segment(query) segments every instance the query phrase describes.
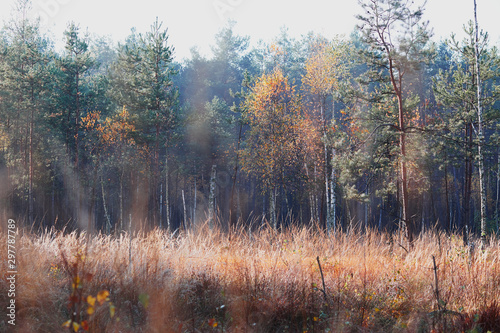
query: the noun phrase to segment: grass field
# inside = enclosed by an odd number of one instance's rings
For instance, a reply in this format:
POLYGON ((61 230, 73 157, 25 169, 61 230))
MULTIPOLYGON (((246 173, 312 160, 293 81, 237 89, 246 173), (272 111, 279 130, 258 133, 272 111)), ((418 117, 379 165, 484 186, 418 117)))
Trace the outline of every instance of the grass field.
MULTIPOLYGON (((497 239, 492 239, 485 251, 464 247, 459 236, 428 232, 417 239, 413 249, 408 251, 396 241, 392 246, 387 234, 375 232, 339 234, 334 238, 312 228, 294 228, 277 233, 265 228, 250 234, 244 229, 227 233, 205 229, 195 233, 168 233, 157 231, 136 234, 132 237, 125 233, 118 237, 69 234, 48 232, 40 235, 19 232, 16 241, 16 255, 18 274, 16 282, 16 327, 9 325, 5 316, 0 319, 0 331, 37 332, 240 332, 500 332, 500 247, 497 239), (437 268, 432 264, 434 255, 437 268)), ((3 278, 0 283, 0 304, 3 310, 8 303, 8 282, 3 278)), ((1 272, 7 272, 7 253, 1 250, 1 272)), ((1 232, 0 243, 7 244, 7 233, 1 232)))

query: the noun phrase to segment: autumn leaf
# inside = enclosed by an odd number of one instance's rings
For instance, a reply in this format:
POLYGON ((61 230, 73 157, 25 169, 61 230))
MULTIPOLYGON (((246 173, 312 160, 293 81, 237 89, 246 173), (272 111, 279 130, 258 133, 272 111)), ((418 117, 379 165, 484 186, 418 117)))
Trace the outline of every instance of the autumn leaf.
POLYGON ((109 295, 109 291, 105 290, 101 290, 97 295, 97 300, 101 306, 106 300, 109 295))
POLYGON ((83 330, 87 331, 89 330, 89 326, 88 321, 85 320, 81 322, 81 326, 83 330))
POLYGON ((76 288, 80 289, 82 287, 80 278, 79 276, 75 276, 73 280, 72 287, 72 289, 78 289, 76 288))
POLYGON ((95 305, 96 298, 91 295, 88 295, 87 298, 87 302, 90 306, 94 307, 92 306, 96 306, 95 305))
POLYGON ((109 308, 110 312, 110 317, 113 318, 115 314, 116 308, 113 304, 110 304, 109 308))
POLYGON ((210 318, 212 319, 209 319, 208 324, 209 326, 214 328, 217 327, 218 323, 217 322, 214 318, 210 318))

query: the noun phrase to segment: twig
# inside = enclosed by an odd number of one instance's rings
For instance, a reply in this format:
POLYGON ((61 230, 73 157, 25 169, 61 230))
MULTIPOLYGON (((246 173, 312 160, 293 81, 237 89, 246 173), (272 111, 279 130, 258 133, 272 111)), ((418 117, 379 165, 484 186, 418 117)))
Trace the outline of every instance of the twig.
POLYGON ((403 245, 398 242, 397 243, 402 249, 406 251, 407 255, 409 252, 403 245))
POLYGON ((319 255, 318 257, 317 255, 317 260, 321 276, 322 283, 323 289, 321 290, 323 293, 325 300, 325 301, 328 306, 328 298, 327 298, 325 282, 324 277, 321 266, 320 261, 319 255))
MULTIPOLYGON (((446 308, 446 304, 444 301, 440 300, 438 283, 438 279, 437 270, 438 270, 434 256, 432 256, 435 281, 435 294, 437 301, 438 308, 437 312, 438 316, 438 321, 441 322, 442 316, 442 314, 446 314, 447 312, 446 308)), ((446 317, 444 317, 444 321, 442 322, 443 326, 443 331, 447 331, 447 326, 446 317)))
POLYGON ((434 290, 437 301, 438 307, 439 310, 441 307, 439 295, 438 281, 437 270, 438 269, 436 263, 435 258, 436 257, 432 256, 433 263, 433 267, 435 282, 435 290, 434 290))

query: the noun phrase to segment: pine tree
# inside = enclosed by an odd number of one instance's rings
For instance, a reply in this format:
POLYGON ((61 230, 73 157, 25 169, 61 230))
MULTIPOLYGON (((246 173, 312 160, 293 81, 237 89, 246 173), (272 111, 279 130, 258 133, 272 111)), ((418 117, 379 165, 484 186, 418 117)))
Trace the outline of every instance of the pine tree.
MULTIPOLYGON (((149 148, 150 153, 149 173, 150 185, 149 216, 157 224, 160 220, 159 212, 160 208, 159 198, 160 182, 160 152, 163 147, 166 151, 164 167, 166 182, 168 186, 168 151, 170 130, 173 128, 178 96, 172 82, 172 77, 176 72, 172 66, 173 54, 174 49, 168 43, 168 37, 167 30, 162 29, 162 25, 157 19, 146 34, 138 34, 132 33, 125 44, 120 47, 117 61, 111 66, 110 72, 112 88, 111 95, 117 104, 126 106, 130 113, 137 116, 138 143, 149 148)), ((167 224, 169 224, 169 204, 166 208, 167 224)), ((168 203, 168 191, 165 197, 168 203)))
POLYGON ((9 137, 6 157, 6 162, 11 169, 9 173, 17 195, 27 204, 27 219, 29 226, 33 224, 35 216, 35 192, 37 173, 41 171, 37 167, 41 161, 36 159, 43 154, 43 130, 41 123, 46 109, 49 77, 48 66, 51 59, 47 40, 41 35, 38 22, 28 20, 29 1, 18 1, 17 16, 5 28, 5 38, 1 40, 0 61, 0 104, 1 130, 9 137))
MULTIPOLYGON (((463 28, 467 36, 462 42, 457 41, 453 35, 447 42, 452 53, 449 60, 450 64, 449 69, 440 71, 434 79, 434 91, 437 101, 443 105, 449 112, 443 114, 442 121, 436 124, 446 141, 447 146, 458 156, 458 160, 464 161, 465 179, 463 201, 463 214, 462 229, 465 243, 468 243, 467 230, 471 230, 470 219, 470 204, 472 192, 472 181, 474 161, 474 156, 479 156, 479 144, 486 148, 484 144, 486 129, 491 126, 495 117, 495 104, 500 96, 500 87, 498 83, 500 76, 500 59, 495 48, 489 48, 487 34, 480 32, 476 40, 474 25, 472 21, 463 28), (481 104, 481 109, 484 114, 482 136, 479 135, 479 125, 478 101, 481 104), (482 91, 478 100, 478 82, 480 82, 482 91), (480 70, 481 80, 477 79, 478 74, 477 70, 478 66, 480 70), (476 61, 476 44, 480 51, 476 61)), ((486 226, 482 218, 482 226, 486 226)))
POLYGON ((410 113, 408 103, 411 96, 406 80, 407 76, 416 71, 428 59, 427 45, 430 35, 426 22, 422 22, 423 7, 413 8, 408 0, 364 0, 360 2, 364 13, 357 17, 360 21, 359 27, 362 32, 362 41, 368 46, 361 54, 363 59, 370 67, 364 82, 376 83, 380 90, 373 96, 375 101, 383 103, 390 103, 393 96, 396 100, 396 109, 395 124, 388 119, 387 126, 393 128, 398 137, 397 144, 399 150, 398 155, 398 167, 400 190, 400 198, 402 211, 400 219, 406 228, 406 234, 408 242, 412 247, 415 230, 415 225, 409 210, 408 166, 407 141, 410 113))

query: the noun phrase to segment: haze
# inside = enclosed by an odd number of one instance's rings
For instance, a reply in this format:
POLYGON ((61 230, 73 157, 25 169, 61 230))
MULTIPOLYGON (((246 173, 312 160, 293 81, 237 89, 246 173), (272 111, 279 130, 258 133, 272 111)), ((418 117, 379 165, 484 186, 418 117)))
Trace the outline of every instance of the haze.
MULTIPOLYGON (((139 1, 55 0, 33 0, 33 16, 41 16, 43 28, 51 31, 57 46, 63 46, 63 33, 69 21, 74 21, 84 30, 100 35, 110 35, 114 41, 122 41, 129 33, 133 26, 140 32, 147 30, 157 16, 169 30, 170 42, 176 48, 175 56, 177 60, 190 56, 190 49, 196 45, 202 54, 209 55, 214 36, 231 19, 236 21, 235 32, 241 35, 249 35, 253 44, 260 40, 269 41, 278 34, 281 27, 286 26, 293 37, 299 37, 311 31, 322 34, 326 37, 331 38, 339 34, 349 35, 354 29, 356 22, 355 15, 361 11, 356 0, 343 1, 337 0, 326 1, 314 0, 307 1, 263 0, 207 0, 161 1, 147 0, 139 1)), ((426 6, 425 16, 434 30, 434 41, 449 37, 452 32, 461 35, 463 25, 473 17, 473 0, 429 0, 426 6)), ((489 32, 492 44, 500 45, 500 36, 496 21, 500 8, 500 0, 478 0, 478 17, 481 28, 489 32)), ((0 4, 1 20, 8 20, 16 0, 3 0, 0 4)))

